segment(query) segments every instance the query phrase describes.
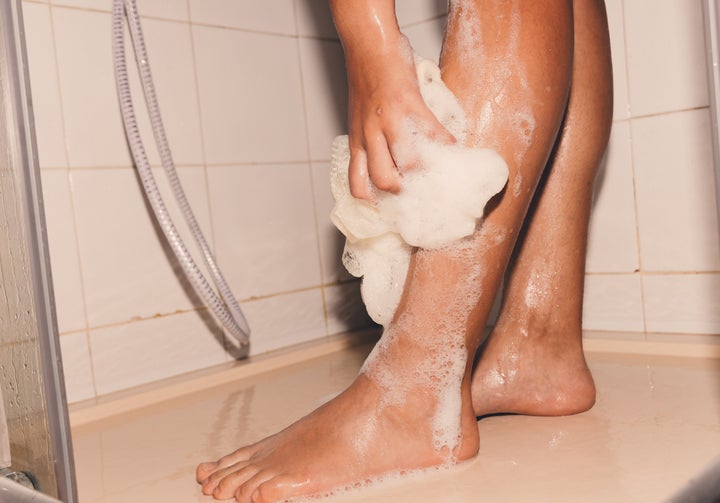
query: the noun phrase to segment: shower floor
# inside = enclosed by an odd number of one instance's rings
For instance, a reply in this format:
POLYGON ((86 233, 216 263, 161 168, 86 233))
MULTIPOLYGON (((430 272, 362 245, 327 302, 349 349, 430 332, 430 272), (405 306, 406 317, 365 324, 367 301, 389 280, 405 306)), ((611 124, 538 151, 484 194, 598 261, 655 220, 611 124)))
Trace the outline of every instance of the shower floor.
MULTIPOLYGON (((575 416, 552 418, 516 416, 493 416, 478 421, 482 447, 477 458, 456 468, 392 486, 328 498, 329 503, 372 501, 378 503, 468 502, 489 501, 526 502, 658 502, 666 500, 720 455, 720 359, 603 353, 588 350, 588 358, 598 389, 597 403, 590 411, 575 416)), ((342 390, 352 380, 371 346, 365 344, 154 404, 119 413, 72 428, 80 502, 85 503, 212 502, 211 498, 203 496, 194 480, 194 468, 199 461, 212 460, 234 448, 276 432, 342 390)))

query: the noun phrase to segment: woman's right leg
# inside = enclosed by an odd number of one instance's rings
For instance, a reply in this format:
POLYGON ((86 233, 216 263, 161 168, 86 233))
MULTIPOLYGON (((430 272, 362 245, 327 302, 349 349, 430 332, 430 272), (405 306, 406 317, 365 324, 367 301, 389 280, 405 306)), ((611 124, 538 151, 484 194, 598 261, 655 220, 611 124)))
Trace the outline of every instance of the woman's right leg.
POLYGON ((567 102, 572 54, 572 0, 520 1, 474 0, 454 3, 453 10, 463 18, 452 18, 442 64, 446 82, 464 104, 472 123, 470 145, 495 148, 509 163, 512 189, 504 193, 475 235, 445 250, 418 250, 414 255, 402 299, 395 317, 355 381, 345 392, 280 433, 210 463, 200 465, 196 473, 205 493, 220 499, 236 498, 240 502, 269 503, 364 482, 386 473, 466 460, 476 454, 479 443, 477 426, 471 404, 470 371, 479 340, 478 329, 484 325, 539 178, 557 136, 567 102), (485 113, 484 104, 497 99, 503 102, 496 110, 485 113))
POLYGON ((538 189, 512 264, 507 275, 502 309, 496 326, 484 347, 473 378, 472 389, 474 411, 479 415, 498 412, 509 412, 538 415, 564 415, 588 410, 595 401, 595 388, 583 355, 581 327, 583 290, 588 227, 595 176, 608 140, 612 118, 612 73, 608 29, 603 0, 574 0, 574 56, 572 85, 567 114, 555 154, 545 173, 543 184, 538 189))

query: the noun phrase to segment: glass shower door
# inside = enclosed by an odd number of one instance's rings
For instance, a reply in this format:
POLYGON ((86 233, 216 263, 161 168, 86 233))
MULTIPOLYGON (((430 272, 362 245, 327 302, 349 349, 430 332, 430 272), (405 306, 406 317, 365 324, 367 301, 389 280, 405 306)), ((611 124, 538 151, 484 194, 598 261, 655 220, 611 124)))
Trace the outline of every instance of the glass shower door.
MULTIPOLYGON (((0 469, 2 474, 35 486, 40 492, 68 503, 77 502, 74 480, 71 444, 56 322, 55 317, 40 182, 27 75, 27 61, 22 37, 21 0, 0 0, 0 397, 3 406, 0 410, 0 469)), ((2 501, 29 501, 20 494, 9 493, 8 487, 17 487, 2 478, 2 501)))

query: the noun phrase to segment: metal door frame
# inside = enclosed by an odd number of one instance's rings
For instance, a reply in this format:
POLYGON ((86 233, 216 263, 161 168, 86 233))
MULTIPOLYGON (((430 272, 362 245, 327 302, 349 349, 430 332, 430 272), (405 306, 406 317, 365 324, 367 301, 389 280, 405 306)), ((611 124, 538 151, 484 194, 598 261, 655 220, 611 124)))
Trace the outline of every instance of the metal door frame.
POLYGON ((43 377, 42 381, 50 432, 51 447, 60 499, 66 503, 78 503, 70 430, 51 275, 50 264, 32 107, 21 0, 0 0, 0 34, 4 56, 4 67, 0 70, 7 86, 2 93, 7 112, 9 134, 8 146, 18 167, 19 191, 21 193, 31 272, 35 313, 37 324, 43 377))

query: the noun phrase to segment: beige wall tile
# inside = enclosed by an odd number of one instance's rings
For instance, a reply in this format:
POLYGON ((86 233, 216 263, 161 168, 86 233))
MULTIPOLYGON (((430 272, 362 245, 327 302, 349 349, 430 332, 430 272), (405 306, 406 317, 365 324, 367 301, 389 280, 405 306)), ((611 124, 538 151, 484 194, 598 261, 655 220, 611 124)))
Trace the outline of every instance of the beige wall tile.
POLYGON ((629 91, 632 117, 698 107, 708 105, 704 41, 704 30, 701 1, 689 2, 685 0, 656 0, 652 2, 652 17, 648 17, 649 5, 646 0, 624 0, 627 48, 629 91))
POLYGON ((324 0, 294 0, 296 16, 297 31, 300 36, 327 39, 338 39, 328 2, 324 0))
POLYGON ((633 120, 632 128, 641 257, 642 270, 647 271, 716 271, 720 269, 720 248, 718 242, 718 228, 710 135, 709 114, 707 108, 642 119, 633 120))
POLYGON ((620 331, 640 332, 644 330, 642 300, 640 277, 638 274, 608 275, 592 275, 586 275, 585 282, 583 324, 583 328, 587 330, 620 331))
MULTIPOLYGON (((148 16, 172 20, 184 21, 188 21, 187 0, 139 0, 137 3, 138 10, 141 16, 148 16)), ((112 11, 112 0, 51 0, 52 4, 60 6, 67 6, 95 10, 112 11)))
POLYGON ((632 163, 629 122, 614 122, 609 145, 597 178, 590 224, 587 263, 586 268, 588 272, 633 272, 639 268, 632 163))
POLYGON ((625 33, 623 6, 623 0, 606 0, 605 2, 608 21, 611 47, 613 70, 614 98, 613 102, 614 106, 613 117, 616 121, 626 119, 630 116, 630 106, 628 98, 625 33))
POLYGON ((309 168, 307 164, 213 167, 208 170, 211 208, 216 232, 217 256, 224 269, 227 280, 240 300, 321 285, 321 279, 309 168))
POLYGON ((330 163, 313 163, 312 168, 313 183, 316 211, 316 221, 319 239, 319 248, 322 266, 323 283, 327 284, 339 281, 353 279, 342 263, 342 256, 345 243, 345 238, 330 220, 330 214, 334 206, 334 200, 331 193, 330 184, 330 163))
POLYGON ((72 403, 94 398, 95 394, 94 378, 91 361, 91 357, 89 349, 89 342, 87 333, 83 331, 60 336, 60 341, 66 392, 68 403, 72 403))
POLYGON ((226 361, 226 356, 221 335, 210 331, 196 311, 150 319, 90 331, 91 347, 97 392, 101 395, 222 363, 226 361))
POLYGON ((643 279, 647 328, 649 332, 696 333, 715 334, 720 334, 720 273, 711 274, 682 274, 662 275, 644 274, 643 279))
POLYGON ((445 15, 448 10, 448 3, 444 0, 398 0, 395 2, 398 21, 401 27, 436 18, 445 15))
POLYGON ((300 39, 300 54, 307 122, 310 156, 312 160, 330 160, 331 144, 336 136, 347 133, 347 119, 348 115, 347 100, 347 86, 344 59, 340 43, 305 39, 300 39))
POLYGON ((225 164, 255 162, 281 162, 307 160, 307 151, 301 81, 298 58, 297 39, 279 36, 248 33, 211 27, 195 26, 193 32, 195 46, 206 159, 210 164, 225 164))
POLYGON ((40 166, 44 168, 67 166, 62 110, 58 82, 53 35, 49 6, 35 3, 22 2, 25 33, 33 36, 26 36, 26 40, 33 108, 40 166))
POLYGON ((403 31, 408 38, 415 52, 421 56, 438 63, 442 44, 445 22, 445 18, 426 21, 404 28, 403 31))
POLYGON ((260 3, 256 0, 189 0, 192 22, 264 32, 286 35, 296 35, 293 5, 293 0, 264 0, 260 3))
POLYGON ((130 159, 120 118, 110 50, 110 17, 109 13, 60 8, 52 8, 55 32, 60 84, 64 115, 69 166, 130 165, 130 159))
POLYGON ((67 170, 42 170, 43 193, 54 289, 59 332, 63 332, 86 329, 85 302, 84 298, 75 222, 67 170))
MULTIPOLYGON (((189 309, 194 306, 183 289, 184 277, 170 262, 146 205, 134 172, 128 169, 78 170, 71 174, 77 216, 80 253, 82 261, 90 327, 112 323, 124 322, 135 318, 175 312, 180 309, 189 309)), ((202 168, 188 168, 179 169, 179 174, 200 224, 207 237, 210 229, 206 191, 202 168)), ((164 190, 168 207, 175 222, 180 222, 179 213, 171 206, 171 201, 164 190)), ((161 188, 167 187, 160 171, 156 170, 155 175, 161 188)), ((183 233, 187 242, 187 234, 183 233)))
POLYGON ((285 294, 267 298, 243 302, 242 307, 247 317, 252 332, 251 339, 251 354, 257 354, 327 336, 321 290, 317 288, 309 290, 285 294))

